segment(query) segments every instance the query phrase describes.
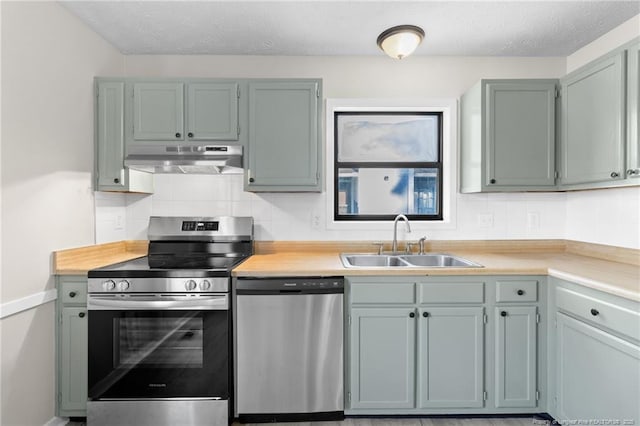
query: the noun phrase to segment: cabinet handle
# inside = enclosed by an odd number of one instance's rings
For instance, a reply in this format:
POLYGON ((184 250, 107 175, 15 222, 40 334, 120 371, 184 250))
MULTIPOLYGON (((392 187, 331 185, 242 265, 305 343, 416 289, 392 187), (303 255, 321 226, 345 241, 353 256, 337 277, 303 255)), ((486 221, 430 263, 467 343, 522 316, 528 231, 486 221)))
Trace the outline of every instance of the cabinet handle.
POLYGON ((413 312, 409 313, 409 317, 412 318, 416 317, 415 316, 415 314, 416 313, 413 312))
POLYGON ((73 298, 76 296, 76 292, 73 292, 73 291, 69 293, 69 295, 72 299, 73 298))
POLYGON ((191 138, 195 135, 191 132, 189 132, 187 136, 190 138, 191 138))
POLYGON ((490 184, 495 184, 496 183, 496 179, 490 179, 490 184))
POLYGON ((617 172, 613 172, 610 174, 611 178, 615 178, 619 177, 619 173, 617 172))
POLYGON ((592 308, 590 311, 590 313, 594 316, 595 316, 599 315, 599 311, 596 309, 592 308))
POLYGON ((175 135, 176 138, 180 138, 181 137, 181 133, 177 132, 175 135))
POLYGON ((118 178, 114 178, 114 183, 118 184, 120 181, 120 179, 118 178))
POLYGON ((423 312, 422 316, 423 314, 423 318, 424 316, 425 318, 429 317, 429 313, 427 312, 423 312))
POLYGON ((501 311, 500 315, 503 317, 506 317, 507 316, 507 312, 505 311, 501 311))
POLYGON ((84 312, 80 312, 79 315, 80 318, 84 318, 85 314, 84 312))
POLYGON ((525 294, 524 290, 520 289, 518 290, 517 291, 517 295, 521 296, 525 294))

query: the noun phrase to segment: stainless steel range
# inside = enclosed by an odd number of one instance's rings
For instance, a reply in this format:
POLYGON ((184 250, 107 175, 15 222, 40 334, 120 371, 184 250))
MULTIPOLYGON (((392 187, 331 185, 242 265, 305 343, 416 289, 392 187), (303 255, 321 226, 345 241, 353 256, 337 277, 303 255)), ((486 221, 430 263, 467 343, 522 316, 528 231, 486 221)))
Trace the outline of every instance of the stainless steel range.
POLYGON ((249 217, 151 217, 149 227, 149 256, 89 271, 88 319, 89 331, 88 353, 89 357, 87 419, 89 426, 124 425, 228 425, 231 375, 230 288, 230 270, 252 254, 253 220, 249 217))

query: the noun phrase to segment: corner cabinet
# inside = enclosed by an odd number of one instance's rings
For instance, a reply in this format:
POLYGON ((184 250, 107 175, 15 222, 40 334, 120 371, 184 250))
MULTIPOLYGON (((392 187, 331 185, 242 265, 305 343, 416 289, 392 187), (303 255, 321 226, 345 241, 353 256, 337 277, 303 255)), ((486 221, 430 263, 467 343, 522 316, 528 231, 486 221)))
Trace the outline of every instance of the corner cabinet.
POLYGON ((555 136, 557 80, 482 80, 464 94, 461 101, 461 193, 530 190, 549 190, 555 188, 555 136))
POLYGON ((57 394, 56 415, 60 417, 86 417, 86 412, 88 374, 87 370, 88 364, 87 344, 88 340, 87 291, 87 278, 79 276, 56 276, 57 288, 56 314, 57 318, 56 335, 56 378, 57 394))
POLYGON ((246 168, 245 190, 253 192, 320 192, 322 188, 320 176, 322 160, 320 138, 321 80, 293 80, 291 81, 250 81, 248 86, 249 118, 249 132, 248 147, 245 160, 246 168))
POLYGON ((346 365, 346 415, 512 414, 546 412, 545 402, 538 398, 546 390, 545 351, 546 331, 539 329, 539 309, 546 304, 546 281, 545 277, 437 276, 356 276, 347 278, 346 365))
POLYGON ((551 395, 550 414, 559 421, 570 421, 576 419, 591 419, 609 424, 631 425, 640 422, 640 333, 640 303, 588 288, 563 280, 552 278, 554 289, 550 309, 554 317, 551 338, 554 346, 551 352, 554 356, 549 369, 549 380, 553 385, 551 395))
POLYGON ((597 61, 570 74, 562 80, 562 132, 561 159, 562 169, 561 181, 563 185, 617 180, 625 178, 624 152, 625 142, 625 112, 626 86, 625 82, 626 52, 622 51, 597 61))
POLYGON ((125 150, 125 82, 121 80, 102 80, 96 80, 95 86, 96 100, 95 107, 95 169, 96 189, 100 191, 115 191, 153 193, 153 178, 151 174, 128 169, 124 166, 125 150))

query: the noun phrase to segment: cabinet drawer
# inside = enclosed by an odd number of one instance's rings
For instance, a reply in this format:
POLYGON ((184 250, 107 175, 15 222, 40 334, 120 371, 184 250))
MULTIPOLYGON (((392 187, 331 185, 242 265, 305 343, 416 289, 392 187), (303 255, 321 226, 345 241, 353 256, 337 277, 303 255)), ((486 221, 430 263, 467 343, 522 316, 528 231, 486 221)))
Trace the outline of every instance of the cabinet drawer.
POLYGON ((59 296, 63 304, 87 304, 87 282, 65 282, 59 290, 59 296))
POLYGON ((366 303, 373 304, 377 303, 396 304, 415 303, 415 296, 414 283, 394 283, 390 284, 384 283, 359 283, 351 285, 351 293, 352 303, 366 303))
POLYGON ((484 303, 484 282, 454 282, 432 283, 422 283, 418 284, 418 293, 419 303, 423 304, 438 303, 484 303))
POLYGON ((630 337, 636 340, 640 340, 640 312, 636 312, 592 297, 586 296, 564 288, 556 288, 556 301, 558 309, 572 314, 580 318, 630 337))
POLYGON ((537 301, 537 285, 538 281, 534 280, 514 280, 504 281, 498 280, 496 283, 496 302, 533 302, 537 301))

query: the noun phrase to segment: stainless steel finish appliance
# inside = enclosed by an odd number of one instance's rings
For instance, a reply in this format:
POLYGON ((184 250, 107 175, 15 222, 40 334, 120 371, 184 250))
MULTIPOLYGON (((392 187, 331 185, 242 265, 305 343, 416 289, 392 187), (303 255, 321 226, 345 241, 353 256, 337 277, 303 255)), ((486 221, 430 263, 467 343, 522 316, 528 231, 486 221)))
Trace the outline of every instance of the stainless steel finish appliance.
POLYGON ((241 422, 301 421, 310 420, 334 420, 344 418, 343 383, 343 299, 344 287, 343 278, 259 278, 253 279, 237 279, 235 291, 235 324, 236 414, 241 422))
POLYGON ((228 217, 188 217, 180 218, 152 217, 149 223, 149 256, 89 271, 88 298, 89 354, 87 421, 90 426, 152 425, 157 426, 192 425, 226 425, 229 421, 229 401, 231 397, 231 349, 230 272, 232 268, 252 254, 252 219, 228 217))
POLYGON ((243 147, 239 145, 177 145, 173 143, 162 144, 155 143, 128 146, 124 164, 131 169, 156 173, 170 173, 219 174, 243 174, 242 157, 243 147))

